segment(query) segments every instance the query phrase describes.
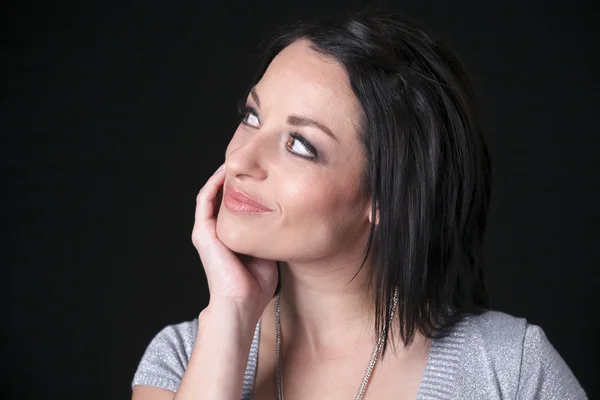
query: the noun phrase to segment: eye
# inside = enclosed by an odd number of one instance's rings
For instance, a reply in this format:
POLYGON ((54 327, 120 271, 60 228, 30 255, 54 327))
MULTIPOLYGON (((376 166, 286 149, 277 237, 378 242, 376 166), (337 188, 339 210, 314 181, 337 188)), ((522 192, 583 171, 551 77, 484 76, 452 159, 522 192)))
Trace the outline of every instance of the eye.
POLYGON ((254 128, 258 128, 260 123, 257 112, 251 107, 240 104, 238 104, 238 112, 242 119, 241 122, 254 128))
MULTIPOLYGON (((294 155, 315 161, 320 161, 319 155, 315 147, 307 140, 303 136, 296 132, 291 132, 286 144, 287 149, 294 155)), ((245 104, 245 102, 240 101, 238 104, 238 112, 241 118, 241 123, 250 127, 258 129, 260 128, 260 122, 258 116, 258 114, 255 109, 245 104)))
POLYGON ((255 125, 259 125, 259 121, 258 118, 255 113, 251 110, 249 110, 247 116, 247 123, 254 126, 255 125))
POLYGON ((295 154, 310 159, 318 160, 318 154, 316 150, 306 139, 296 132, 292 132, 286 144, 289 150, 295 154))

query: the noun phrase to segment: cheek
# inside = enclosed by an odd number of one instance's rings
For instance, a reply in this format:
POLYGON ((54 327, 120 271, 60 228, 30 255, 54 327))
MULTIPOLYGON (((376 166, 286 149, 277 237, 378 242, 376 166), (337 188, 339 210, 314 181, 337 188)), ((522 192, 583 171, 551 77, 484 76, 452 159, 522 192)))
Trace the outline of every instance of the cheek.
POLYGON ((288 255, 292 258, 317 258, 326 256, 348 245, 352 246, 361 236, 365 227, 364 222, 365 218, 361 215, 362 205, 366 205, 351 186, 342 184, 339 180, 314 180, 297 184, 290 183, 280 186, 280 204, 282 212, 280 219, 272 237, 273 243, 277 243, 282 253, 288 255))
POLYGON ((323 225, 335 224, 335 221, 348 216, 351 212, 358 199, 356 194, 352 187, 341 185, 339 180, 310 178, 308 179, 300 179, 286 182, 280 186, 279 196, 281 203, 283 219, 282 223, 288 225, 305 226, 318 224, 323 225))

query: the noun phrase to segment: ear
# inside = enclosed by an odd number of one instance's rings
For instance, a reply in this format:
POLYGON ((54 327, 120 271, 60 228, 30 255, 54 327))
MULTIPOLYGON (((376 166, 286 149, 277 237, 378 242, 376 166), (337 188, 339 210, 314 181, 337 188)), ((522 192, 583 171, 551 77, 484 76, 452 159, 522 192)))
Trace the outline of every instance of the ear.
MULTIPOLYGON (((367 213, 370 224, 371 223, 373 222, 372 203, 372 201, 369 201, 367 209, 367 213)), ((377 207, 375 213, 375 224, 378 225, 379 223, 379 207, 377 207)))

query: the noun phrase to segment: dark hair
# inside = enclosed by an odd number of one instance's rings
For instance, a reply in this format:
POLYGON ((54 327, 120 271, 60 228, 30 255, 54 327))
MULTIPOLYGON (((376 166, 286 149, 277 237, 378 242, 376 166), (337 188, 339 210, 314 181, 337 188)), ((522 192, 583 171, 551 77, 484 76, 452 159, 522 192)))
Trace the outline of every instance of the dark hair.
POLYGON ((363 108, 360 136, 368 157, 364 186, 373 201, 373 212, 379 211, 379 224, 372 223, 363 266, 371 250, 374 267, 369 279, 374 288, 376 316, 375 334, 384 333, 383 355, 387 346, 390 330, 386 322, 396 287, 399 292, 400 335, 405 346, 412 343, 416 330, 431 338, 446 336, 449 328, 467 314, 482 312, 488 304, 482 269, 482 250, 491 190, 491 162, 483 134, 475 115, 476 105, 466 74, 456 57, 438 40, 416 25, 392 13, 368 9, 334 19, 315 18, 280 28, 268 44, 253 86, 261 78, 272 59, 284 48, 299 39, 307 39, 314 51, 335 58, 347 71, 352 89, 363 108))

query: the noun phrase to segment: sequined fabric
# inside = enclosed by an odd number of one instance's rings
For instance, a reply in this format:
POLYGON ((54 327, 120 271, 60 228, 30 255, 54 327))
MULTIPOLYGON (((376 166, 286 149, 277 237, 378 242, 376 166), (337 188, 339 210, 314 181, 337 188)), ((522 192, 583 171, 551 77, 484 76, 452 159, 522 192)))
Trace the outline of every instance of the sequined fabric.
MULTIPOLYGON (((499 400, 510 399, 587 399, 586 395, 572 372, 549 341, 539 326, 528 324, 526 320, 495 311, 488 311, 480 315, 467 317, 453 328, 449 336, 432 342, 427 363, 417 396, 418 400, 462 399, 466 400, 485 399, 499 400)), ((190 321, 168 326, 158 333, 147 347, 134 376, 132 385, 146 385, 164 388, 175 392, 178 388, 191 354, 197 331, 197 319, 190 321)), ((261 319, 256 326, 243 381, 242 400, 251 400, 257 366, 261 319)))

